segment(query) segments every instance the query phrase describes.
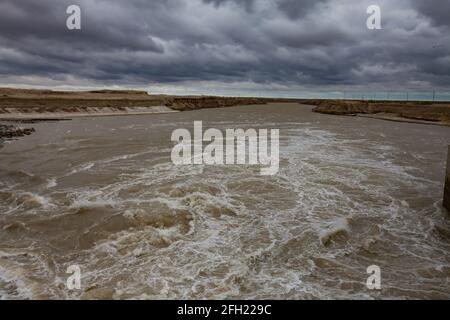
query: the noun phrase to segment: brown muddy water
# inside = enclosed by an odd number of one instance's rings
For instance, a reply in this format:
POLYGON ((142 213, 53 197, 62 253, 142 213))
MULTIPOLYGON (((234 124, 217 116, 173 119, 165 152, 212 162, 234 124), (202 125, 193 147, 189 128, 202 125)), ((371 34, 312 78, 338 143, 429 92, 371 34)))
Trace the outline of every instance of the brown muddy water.
POLYGON ((311 113, 309 107, 291 104, 202 110, 172 114, 78 119, 70 121, 33 124, 36 134, 4 145, 0 150, 0 298, 30 298, 199 299, 265 298, 284 299, 450 299, 450 226, 448 213, 441 207, 447 145, 450 145, 450 128, 444 127, 390 122, 371 119, 333 116, 311 113), (261 176, 256 166, 174 166, 170 159, 172 130, 179 128, 193 129, 193 120, 204 120, 203 128, 280 128, 280 172, 274 176, 261 176), (381 267, 381 291, 370 291, 365 284, 368 276, 366 270, 371 264, 381 267), (71 265, 79 265, 82 271, 81 290, 68 290, 66 268, 71 265))

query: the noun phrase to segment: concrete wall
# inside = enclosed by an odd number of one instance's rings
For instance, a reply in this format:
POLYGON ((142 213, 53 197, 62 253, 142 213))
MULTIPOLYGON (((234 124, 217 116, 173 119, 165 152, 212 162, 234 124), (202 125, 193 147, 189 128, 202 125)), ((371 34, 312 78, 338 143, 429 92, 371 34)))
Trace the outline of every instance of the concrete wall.
POLYGON ((450 211, 450 145, 448 149, 447 162, 446 175, 445 182, 444 193, 444 197, 443 204, 445 208, 450 211))

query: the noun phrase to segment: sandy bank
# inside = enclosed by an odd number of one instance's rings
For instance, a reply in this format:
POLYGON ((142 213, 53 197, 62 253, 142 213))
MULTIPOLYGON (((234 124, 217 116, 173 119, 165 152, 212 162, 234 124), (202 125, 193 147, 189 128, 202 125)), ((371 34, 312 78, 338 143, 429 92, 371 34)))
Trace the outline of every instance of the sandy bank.
POLYGON ((416 124, 433 125, 446 126, 450 126, 450 122, 441 122, 421 120, 417 120, 405 118, 397 116, 390 114, 385 114, 382 113, 378 114, 358 114, 355 116, 374 119, 389 121, 395 122, 412 123, 416 124))
POLYGON ((112 107, 98 108, 93 107, 77 108, 72 108, 69 110, 65 110, 45 111, 37 112, 33 110, 25 110, 18 108, 6 108, 6 112, 0 114, 0 120, 20 120, 33 119, 37 120, 54 119, 67 119, 85 117, 111 116, 126 115, 157 114, 179 112, 164 106, 153 106, 151 107, 134 107, 116 108, 112 107))
POLYGON ((80 92, 68 92, 45 90, 33 90, 0 88, 0 119, 8 120, 39 119, 64 119, 80 117, 128 115, 167 113, 177 111, 187 111, 208 108, 217 108, 250 105, 258 105, 279 102, 292 102, 315 106, 314 112, 327 114, 361 116, 385 120, 450 126, 450 103, 399 102, 385 101, 381 102, 333 100, 317 100, 279 99, 234 97, 194 96, 183 96, 151 95, 143 91, 130 91, 107 90, 80 92))
POLYGON ((337 115, 342 115, 361 116, 391 121, 450 126, 450 104, 440 103, 439 104, 415 102, 379 102, 357 101, 329 100, 313 100, 305 102, 315 106, 314 112, 337 115))
POLYGON ((164 113, 179 111, 186 111, 207 108, 216 108, 243 105, 263 104, 275 101, 282 102, 291 100, 283 99, 236 98, 228 97, 190 96, 180 97, 160 95, 150 95, 145 92, 137 91, 116 91, 112 90, 81 92, 63 92, 44 90, 0 89, 0 119, 53 119, 98 116, 125 115, 164 113))

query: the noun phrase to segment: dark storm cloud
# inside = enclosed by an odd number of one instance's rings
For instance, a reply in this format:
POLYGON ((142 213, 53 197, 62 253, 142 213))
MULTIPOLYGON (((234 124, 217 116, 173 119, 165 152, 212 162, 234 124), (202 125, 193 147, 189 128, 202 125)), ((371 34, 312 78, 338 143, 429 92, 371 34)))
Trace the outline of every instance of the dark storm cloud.
MULTIPOLYGON (((313 8, 322 3, 327 2, 327 0, 305 0, 301 1, 295 0, 277 0, 279 1, 274 1, 274 3, 278 9, 288 17, 292 19, 297 19, 305 15, 313 8)), ((218 7, 229 3, 233 3, 238 6, 242 6, 244 8, 248 11, 252 11, 254 7, 256 0, 202 0, 206 3, 211 3, 218 7)))
POLYGON ((228 3, 233 3, 239 6, 240 6, 244 7, 247 11, 251 11, 253 9, 253 5, 255 1, 256 0, 203 0, 203 2, 209 4, 213 4, 217 7, 224 5, 228 3))
POLYGON ((414 4, 419 12, 432 19, 433 23, 439 25, 450 26, 450 0, 436 0, 428 1, 418 0, 414 0, 414 4))
POLYGON ((327 0, 308 0, 304 1, 290 0, 281 0, 277 2, 277 7, 287 16, 292 19, 297 19, 306 15, 311 10, 319 5, 327 2, 327 0))
POLYGON ((150 83, 167 83, 209 81, 228 83, 245 81, 263 84, 299 85, 320 87, 331 86, 382 85, 390 87, 428 86, 450 86, 450 49, 448 35, 448 1, 433 1, 434 6, 425 5, 426 1, 406 0, 392 1, 378 0, 382 10, 383 30, 371 31, 366 28, 366 8, 375 1, 325 0, 318 1, 278 0, 172 0, 160 1, 80 0, 76 2, 69 0, 3 0, 0 4, 0 77, 17 83, 38 77, 41 81, 51 80, 61 84, 74 78, 100 84, 143 85, 150 83), (76 3, 82 8, 82 30, 70 31, 66 28, 66 7, 76 3))

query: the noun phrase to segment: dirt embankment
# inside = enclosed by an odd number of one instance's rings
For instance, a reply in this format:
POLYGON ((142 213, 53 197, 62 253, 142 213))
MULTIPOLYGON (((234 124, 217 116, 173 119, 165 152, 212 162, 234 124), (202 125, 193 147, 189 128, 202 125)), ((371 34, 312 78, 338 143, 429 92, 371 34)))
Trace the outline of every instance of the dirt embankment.
MULTIPOLYGON (((126 91, 106 90, 83 92, 65 92, 46 90, 33 90, 0 88, 0 120, 8 121, 9 120, 22 122, 31 121, 43 121, 67 119, 82 117, 162 113, 193 110, 207 108, 230 107, 240 105, 262 104, 272 101, 271 99, 213 97, 197 96, 180 97, 160 95, 150 95, 142 91, 126 91)), ((12 139, 33 133, 33 128, 22 128, 14 125, 0 124, 0 145, 3 140, 12 139)))
POLYGON ((83 92, 62 92, 46 90, 0 89, 0 119, 10 119, 16 117, 22 119, 26 118, 31 119, 52 117, 56 118, 77 116, 127 114, 161 113, 173 111, 184 111, 209 108, 227 107, 241 105, 263 104, 276 100, 270 99, 193 96, 180 97, 161 95, 150 95, 142 91, 126 91, 106 90, 83 92))
POLYGON ((174 110, 183 111, 195 110, 197 109, 214 108, 229 107, 241 105, 250 105, 265 104, 272 100, 268 99, 256 98, 243 98, 221 97, 173 97, 167 102, 167 106, 174 110))
POLYGON ((199 109, 229 107, 241 105, 254 105, 275 102, 293 102, 316 106, 313 111, 320 113, 339 115, 356 115, 388 120, 450 125, 450 104, 439 103, 403 102, 394 102, 390 101, 378 102, 334 100, 269 99, 263 98, 225 97, 203 96, 184 96, 150 95, 144 91, 136 91, 102 90, 83 92, 66 92, 46 90, 35 90, 0 88, 0 119, 55 119, 90 116, 160 113, 195 110, 199 109))
POLYGON ((367 115, 376 118, 398 121, 407 121, 423 123, 427 122, 445 125, 450 125, 450 104, 442 103, 410 102, 379 102, 357 101, 325 100, 312 100, 305 103, 317 106, 312 110, 319 113, 339 115, 367 115))
POLYGON ((96 109, 100 110, 104 109, 108 112, 121 111, 125 111, 129 108, 161 106, 164 99, 158 96, 154 97, 150 97, 146 93, 138 92, 127 92, 119 93, 114 91, 74 92, 59 92, 34 90, 0 89, 0 119, 2 114, 23 114, 25 115, 53 113, 61 114, 68 113, 89 113, 96 109))

